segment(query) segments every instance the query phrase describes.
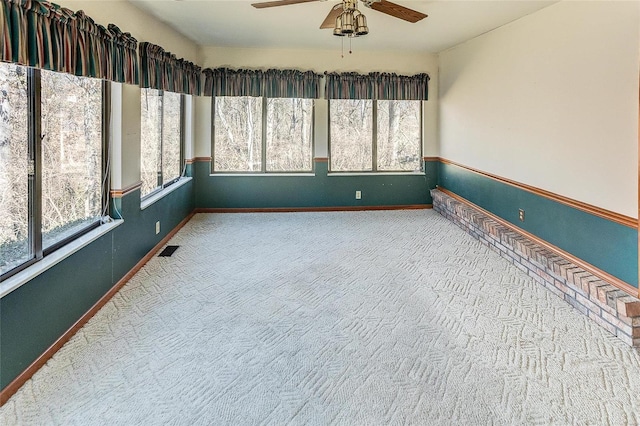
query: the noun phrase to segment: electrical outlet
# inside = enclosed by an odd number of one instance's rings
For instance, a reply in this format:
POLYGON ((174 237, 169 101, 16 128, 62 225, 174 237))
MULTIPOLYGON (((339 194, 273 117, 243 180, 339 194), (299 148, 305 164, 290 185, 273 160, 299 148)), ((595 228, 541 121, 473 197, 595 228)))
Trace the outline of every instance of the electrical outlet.
POLYGON ((523 222, 525 221, 525 211, 523 209, 519 209, 519 214, 518 216, 520 221, 523 222))
POLYGON ((360 192, 359 190, 355 192, 355 199, 360 200, 362 197, 361 190, 360 192))
POLYGON ((155 233, 158 234, 160 233, 160 221, 157 221, 155 227, 155 233))

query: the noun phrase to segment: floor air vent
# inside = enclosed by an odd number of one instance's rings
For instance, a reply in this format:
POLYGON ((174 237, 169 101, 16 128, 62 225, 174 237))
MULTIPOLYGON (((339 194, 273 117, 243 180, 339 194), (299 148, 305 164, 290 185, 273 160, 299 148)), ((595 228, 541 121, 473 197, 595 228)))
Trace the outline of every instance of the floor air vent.
POLYGON ((158 256, 159 257, 171 257, 175 251, 180 247, 176 245, 168 245, 162 250, 158 256))

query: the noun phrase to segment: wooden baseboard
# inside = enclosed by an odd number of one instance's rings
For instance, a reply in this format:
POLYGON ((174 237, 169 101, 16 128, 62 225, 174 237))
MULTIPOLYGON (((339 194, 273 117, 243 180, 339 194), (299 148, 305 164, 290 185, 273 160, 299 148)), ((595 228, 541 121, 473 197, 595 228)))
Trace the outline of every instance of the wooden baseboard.
POLYGON ((0 392, 0 407, 4 404, 67 342, 74 336, 76 332, 90 320, 152 257, 193 217, 194 211, 184 219, 157 244, 121 279, 102 297, 77 321, 41 355, 33 362, 19 375, 0 392))
POLYGON ((399 205, 377 206, 361 206, 315 207, 294 207, 272 208, 197 208, 194 213, 276 213, 299 212, 324 212, 347 211, 360 211, 383 210, 400 210, 423 209, 431 209, 433 204, 416 204, 414 205, 399 205))

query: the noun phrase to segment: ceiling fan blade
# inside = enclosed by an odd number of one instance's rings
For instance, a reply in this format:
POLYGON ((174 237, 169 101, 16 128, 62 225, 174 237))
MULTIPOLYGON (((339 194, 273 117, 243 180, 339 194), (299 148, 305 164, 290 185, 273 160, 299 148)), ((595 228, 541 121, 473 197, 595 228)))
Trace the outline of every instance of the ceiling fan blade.
POLYGON ((319 29, 333 29, 335 26, 336 18, 342 13, 343 9, 342 2, 334 6, 329 13, 321 25, 319 29))
POLYGON ((252 3, 253 8, 267 8, 272 7, 289 5, 301 3, 313 2, 322 0, 274 0, 276 1, 271 1, 256 3, 252 3))
POLYGON ((385 0, 370 3, 366 2, 364 4, 375 10, 406 21, 413 23, 417 22, 427 17, 428 15, 385 0))

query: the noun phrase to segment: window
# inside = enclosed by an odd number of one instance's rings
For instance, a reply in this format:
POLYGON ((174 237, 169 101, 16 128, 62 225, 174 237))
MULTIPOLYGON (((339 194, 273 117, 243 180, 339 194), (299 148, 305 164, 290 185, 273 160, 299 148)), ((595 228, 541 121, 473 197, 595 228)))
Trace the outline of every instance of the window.
POLYGON ((60 247, 79 235, 99 225, 102 216, 106 214, 107 201, 104 186, 106 175, 104 156, 103 98, 106 87, 100 80, 0 63, 0 277, 4 279, 60 247))
POLYGON ((373 100, 330 100, 331 171, 369 171, 373 170, 373 152, 372 148, 373 132, 373 100))
POLYGON ((217 172, 307 172, 312 170, 313 145, 312 141, 313 121, 313 100, 298 98, 225 97, 214 97, 213 170, 217 172))
POLYGON ((144 197, 175 182, 181 175, 182 155, 182 95, 177 93, 150 89, 142 89, 141 94, 141 177, 142 183, 141 196, 144 197))
POLYGON ((32 255, 30 247, 29 230, 30 212, 29 199, 29 150, 28 135, 29 123, 27 73, 28 69, 10 64, 0 63, 0 275, 29 260, 32 255))
POLYGON ((365 172, 414 171, 421 170, 422 135, 421 127, 422 105, 421 101, 379 100, 349 99, 347 100, 330 100, 330 170, 334 172, 346 172, 361 171, 365 172))

